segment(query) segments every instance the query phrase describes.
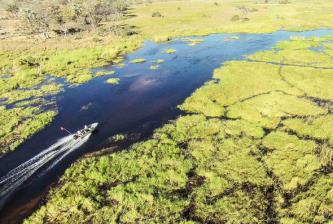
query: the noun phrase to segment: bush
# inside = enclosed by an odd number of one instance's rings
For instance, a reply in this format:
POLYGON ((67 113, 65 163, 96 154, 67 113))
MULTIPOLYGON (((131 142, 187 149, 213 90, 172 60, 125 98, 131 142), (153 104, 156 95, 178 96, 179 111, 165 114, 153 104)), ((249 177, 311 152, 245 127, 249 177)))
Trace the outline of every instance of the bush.
POLYGON ((280 4, 287 4, 292 3, 288 0, 280 0, 279 3, 280 4))
POLYGON ((234 22, 237 21, 241 20, 240 19, 240 16, 238 15, 234 15, 230 20, 234 22))
POLYGON ((152 17, 162 17, 161 13, 157 11, 158 12, 153 12, 152 15, 152 17))
POLYGON ((7 4, 5 9, 6 11, 7 12, 11 14, 17 14, 19 11, 19 7, 16 2, 12 3, 7 4))
POLYGON ((13 3, 7 6, 7 11, 14 13, 20 11, 19 15, 22 23, 21 25, 30 33, 35 34, 44 34, 44 36, 49 37, 47 33, 54 33, 60 35, 64 35, 71 34, 85 30, 94 29, 99 29, 106 22, 114 22, 118 21, 123 17, 128 5, 124 0, 115 0, 111 1, 109 0, 91 1, 85 0, 75 1, 75 3, 69 3, 72 1, 61 1, 57 0, 55 1, 42 1, 38 4, 34 1, 25 1, 18 5, 13 3), (22 11, 18 9, 22 7, 22 11))

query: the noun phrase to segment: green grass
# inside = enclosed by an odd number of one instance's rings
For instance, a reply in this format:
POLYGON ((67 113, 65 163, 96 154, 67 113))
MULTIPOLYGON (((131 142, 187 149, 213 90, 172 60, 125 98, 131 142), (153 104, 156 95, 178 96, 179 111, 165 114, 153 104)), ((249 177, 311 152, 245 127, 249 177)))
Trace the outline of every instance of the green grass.
POLYGON ((135 59, 131 60, 131 64, 132 62, 133 64, 146 62, 147 61, 143 58, 137 58, 139 59, 135 59))
POLYGON ((130 24, 141 28, 142 34, 145 38, 167 40, 171 37, 201 35, 205 35, 213 33, 237 33, 241 32, 252 33, 268 33, 280 30, 305 30, 314 29, 320 27, 332 27, 333 16, 329 14, 329 10, 333 3, 322 0, 316 1, 308 1, 294 0, 289 4, 280 4, 275 0, 271 0, 271 4, 263 4, 263 0, 255 2, 250 0, 240 1, 235 0, 219 1, 200 1, 156 2, 149 4, 142 4, 134 8, 133 11, 137 16, 128 20, 130 24), (157 19, 151 19, 151 14, 158 11, 164 16, 157 19), (247 14, 243 15, 239 8, 241 6, 245 6, 248 10, 247 14), (240 19, 236 21, 232 21, 233 16, 238 16, 240 19), (220 6, 215 6, 213 2, 217 2, 220 6))
POLYGON ((5 109, 5 107, 0 107, 0 112, 1 116, 0 121, 1 130, 0 135, 0 144, 1 148, 0 153, 0 157, 4 154, 16 148, 20 144, 34 133, 40 130, 46 126, 53 119, 56 114, 56 111, 48 111, 44 112, 40 111, 38 107, 20 107, 12 109, 5 109))
POLYGON ((106 83, 113 85, 115 85, 119 84, 120 80, 119 78, 110 78, 106 80, 106 83))
POLYGON ((291 201, 291 205, 289 210, 285 210, 282 214, 281 223, 329 223, 329 214, 332 214, 333 210, 332 206, 333 200, 332 201, 333 192, 332 188, 333 182, 333 175, 329 173, 329 175, 321 177, 308 191, 302 193, 297 196, 291 201))
MULTIPOLYGON (((280 4, 275 0, 269 4, 255 3, 249 0, 243 1, 229 0, 213 1, 180 1, 154 2, 150 4, 133 5, 129 11, 134 17, 128 18, 121 22, 137 28, 139 34, 127 37, 111 35, 99 36, 96 31, 80 33, 72 36, 59 37, 48 40, 37 39, 32 36, 16 36, 15 28, 16 20, 6 20, 0 21, 4 30, 11 32, 6 38, 0 40, 0 74, 11 75, 10 79, 0 78, 0 98, 8 97, 8 103, 20 100, 29 101, 37 101, 30 96, 41 97, 44 93, 29 90, 25 92, 20 88, 36 88, 44 81, 48 75, 65 78, 71 84, 82 84, 103 73, 92 74, 91 69, 111 63, 122 67, 122 55, 132 51, 142 45, 143 41, 147 39, 158 41, 169 41, 173 37, 204 35, 215 33, 232 33, 236 32, 259 33, 272 32, 278 30, 306 30, 327 27, 332 27, 333 16, 330 12, 333 3, 324 0, 310 1, 292 0, 290 4, 280 4), (160 12, 164 17, 151 19, 152 12, 160 12), (248 9, 245 16, 239 9, 242 5, 248 9), (232 20, 233 16, 240 19, 232 20)), ((306 65, 330 66, 330 58, 333 54, 329 47, 333 44, 327 43, 320 43, 326 47, 325 54, 311 51, 308 47, 318 45, 318 39, 303 41, 304 37, 293 37, 294 42, 281 43, 278 47, 282 49, 279 55, 268 51, 252 57, 275 62, 284 61, 290 63, 298 63, 303 61, 306 65), (299 54, 294 55, 294 50, 300 50, 299 54)), ((316 86, 322 84, 327 86, 331 83, 327 72, 317 83, 313 83, 310 76, 307 86, 316 95, 328 97, 326 93, 317 90, 316 86)), ((210 116, 220 116, 225 110, 208 101, 206 111, 210 110, 210 116)), ((288 77, 291 79, 302 78, 313 71, 306 72, 300 71, 293 77, 288 77)), ((202 42, 197 37, 188 39, 191 46, 202 42)), ((197 102, 201 107, 206 103, 197 102)), ((330 88, 325 88, 331 95, 330 88)))
POLYGON ((299 136, 306 137, 314 138, 322 141, 326 141, 333 145, 333 115, 323 115, 325 116, 314 117, 316 118, 301 119, 299 118, 289 119, 283 122, 283 123, 287 130, 291 130, 297 133, 299 136))
POLYGON ((128 151, 115 154, 97 159, 83 160, 67 171, 61 181, 61 190, 56 191, 48 205, 43 208, 25 223, 33 223, 38 222, 44 217, 53 222, 70 222, 76 220, 85 221, 92 220, 96 223, 101 222, 111 222, 118 216, 119 222, 170 222, 185 221, 182 217, 182 211, 192 203, 198 203, 198 208, 194 215, 203 220, 209 221, 218 218, 217 214, 225 214, 229 217, 238 218, 243 221, 256 220, 263 220, 265 206, 262 206, 261 217, 255 217, 259 211, 250 207, 259 199, 263 200, 263 194, 258 192, 255 197, 241 187, 245 183, 250 183, 264 188, 270 186, 271 182, 268 178, 262 165, 248 155, 249 151, 257 149, 243 148, 242 145, 250 142, 246 136, 238 138, 239 128, 235 123, 229 127, 231 133, 235 133, 234 139, 228 140, 217 149, 211 144, 217 144, 225 138, 224 128, 227 123, 212 119, 208 120, 203 116, 199 115, 181 117, 173 124, 169 124, 156 131, 153 139, 135 145, 128 151), (230 188, 235 188, 234 192, 219 201, 218 196, 230 188), (206 207, 202 200, 216 197, 216 202, 211 206, 206 207), (189 145, 187 150, 181 149, 178 145, 186 141, 189 145), (242 210, 238 209, 238 202, 247 204, 242 210), (222 178, 226 175, 230 176, 229 184, 222 178), (76 177, 80 172, 81 180, 76 177), (203 186, 198 180, 203 179, 203 186), (181 192, 185 192, 186 196, 182 196, 181 192), (249 163, 242 162, 245 158, 249 163), (60 216, 58 209, 63 211, 60 216), (210 213, 204 212, 209 209, 210 213), (71 197, 75 194, 75 199, 71 197))
POLYGON ((168 54, 172 54, 176 52, 176 50, 174 49, 169 48, 171 49, 165 49, 163 52, 168 54))
MULTIPOLYGON (((332 162, 333 148, 330 143, 332 99, 329 88, 330 82, 329 70, 311 67, 311 73, 305 72, 310 68, 268 64, 263 62, 231 61, 215 71, 213 77, 217 80, 208 82, 187 98, 180 108, 191 115, 184 115, 156 130, 151 138, 133 145, 127 150, 96 158, 83 159, 75 163, 62 177, 58 186, 52 190, 48 198, 48 202, 27 219, 24 223, 40 223, 44 221, 59 223, 77 222, 106 223, 118 222, 139 223, 267 223, 267 219, 275 218, 278 223, 332 223, 332 162), (305 77, 311 77, 313 81, 308 83, 305 77), (324 77, 326 82, 320 81, 324 77)), ((282 42, 276 46, 293 53, 302 65, 308 62, 303 57, 303 49, 309 47, 308 43, 298 43, 296 48, 293 43, 282 42)), ((272 51, 273 58, 282 53, 272 51)), ((262 54, 258 53, 249 57, 258 57, 262 54)))
MULTIPOLYGON (((91 70, 93 67, 99 67, 107 64, 111 61, 120 61, 121 55, 134 50, 141 44, 140 40, 130 38, 126 40, 118 41, 117 45, 112 44, 90 48, 63 49, 59 50, 53 49, 16 49, 12 51, 2 51, 0 54, 0 74, 8 75, 9 77, 0 79, 0 99, 5 99, 5 104, 15 104, 15 106, 24 107, 34 102, 44 101, 45 96, 56 95, 64 88, 53 81, 49 84, 43 84, 43 82, 49 79, 49 75, 65 78, 69 84, 79 84, 87 82, 95 77, 91 70)), ((13 132, 12 136, 7 136, 9 131, 1 127, 0 128, 1 135, 0 140, 3 144, 0 151, 1 155, 9 150, 13 150, 17 146, 25 139, 41 129, 48 123, 43 118, 31 113, 31 120, 34 116, 37 122, 41 122, 39 128, 29 128, 29 126, 16 126, 9 132, 13 132), (18 128, 28 128, 25 130, 19 130, 18 128)), ((25 116, 20 113, 10 113, 18 120, 23 123, 27 122, 25 116)), ((56 111, 43 112, 50 113, 50 117, 54 117, 56 111)), ((106 73, 98 72, 95 76, 103 75, 106 73)), ((54 103, 50 101, 43 103, 54 103)), ((49 122, 53 119, 48 119, 49 122)))
POLYGON ((274 132, 267 136, 263 141, 263 145, 272 151, 265 156, 265 161, 267 165, 279 179, 282 182, 284 190, 289 191, 294 190, 298 187, 306 184, 315 173, 315 171, 319 169, 321 165, 315 152, 316 146, 315 142, 307 140, 300 140, 295 136, 291 136, 284 132, 274 132))
POLYGON ((97 77, 107 75, 113 75, 117 72, 113 71, 99 71, 95 73, 96 78, 97 77))
POLYGON ((297 115, 300 116, 313 116, 322 114, 327 113, 327 110, 318 107, 311 102, 304 99, 300 99, 296 96, 287 95, 283 93, 277 92, 274 92, 267 94, 250 99, 245 102, 239 103, 229 107, 227 114, 227 118, 239 118, 243 119, 260 124, 262 126, 268 128, 275 128, 281 122, 281 117, 297 115))

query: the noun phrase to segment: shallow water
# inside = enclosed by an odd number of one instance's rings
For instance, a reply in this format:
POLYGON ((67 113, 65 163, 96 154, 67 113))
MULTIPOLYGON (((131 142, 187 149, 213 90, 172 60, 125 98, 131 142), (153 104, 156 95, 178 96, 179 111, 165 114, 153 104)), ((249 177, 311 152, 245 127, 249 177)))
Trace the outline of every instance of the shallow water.
MULTIPOLYGON (((56 102, 59 113, 51 124, 28 140, 16 150, 6 155, 0 159, 0 177, 4 176, 7 172, 32 158, 43 150, 47 148, 65 135, 59 129, 62 125, 74 131, 82 128, 84 124, 99 122, 98 132, 89 139, 87 143, 67 156, 56 166, 43 175, 37 175, 25 184, 25 188, 17 192, 0 213, 0 223, 18 223, 35 209, 42 195, 44 195, 50 185, 55 182, 68 166, 85 153, 92 152, 108 146, 108 137, 121 132, 132 132, 141 133, 141 139, 149 136, 154 128, 159 127, 170 119, 174 119, 181 113, 176 107, 196 89, 211 78, 214 69, 220 67, 223 62, 243 59, 245 55, 273 48, 277 41, 289 39, 290 36, 319 36, 327 34, 333 34, 333 30, 317 30, 304 32, 291 32, 281 31, 270 34, 237 34, 239 39, 232 38, 235 34, 217 34, 199 38, 205 41, 195 46, 189 46, 187 42, 182 39, 177 39, 173 41, 159 44, 152 42, 146 42, 142 48, 126 56, 125 61, 126 66, 119 68, 110 65, 96 70, 114 70, 117 74, 96 78, 85 84, 75 87, 66 87, 65 91, 56 96, 56 102), (152 70, 148 67, 157 64, 152 62, 158 59, 165 59, 158 70, 152 70), (120 78, 120 83, 114 86, 104 82, 111 77, 120 78), (145 63, 134 64, 128 63, 135 58, 142 58, 147 59, 145 63), (167 54, 162 51, 168 48, 172 48, 178 50, 173 54, 167 54)), ((43 173, 43 168, 37 172, 43 173)))

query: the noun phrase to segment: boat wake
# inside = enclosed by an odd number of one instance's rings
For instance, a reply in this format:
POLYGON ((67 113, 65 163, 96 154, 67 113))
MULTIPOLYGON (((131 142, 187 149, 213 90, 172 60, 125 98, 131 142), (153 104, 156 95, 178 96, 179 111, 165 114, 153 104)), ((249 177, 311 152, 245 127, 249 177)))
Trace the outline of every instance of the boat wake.
POLYGON ((6 175, 0 178, 0 210, 9 199, 22 185, 25 182, 42 167, 47 165, 46 169, 39 175, 43 175, 55 166, 70 153, 84 144, 90 137, 91 133, 90 133, 81 138, 77 138, 73 135, 66 136, 58 140, 57 142, 41 152, 29 160, 8 172, 6 175))

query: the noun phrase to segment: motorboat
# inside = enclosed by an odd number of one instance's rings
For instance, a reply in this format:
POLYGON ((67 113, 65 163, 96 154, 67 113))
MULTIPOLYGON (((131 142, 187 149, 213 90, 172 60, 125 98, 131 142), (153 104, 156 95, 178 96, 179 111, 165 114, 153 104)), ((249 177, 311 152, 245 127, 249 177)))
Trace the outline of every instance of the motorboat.
POLYGON ((46 169, 41 171, 40 175, 43 175, 55 166, 64 158, 69 154, 80 147, 86 142, 87 142, 91 134, 96 130, 98 124, 97 122, 89 125, 85 125, 84 128, 72 134, 66 129, 62 126, 60 129, 69 133, 70 134, 62 138, 49 147, 41 151, 41 152, 30 159, 11 170, 4 176, 0 178, 0 211, 7 202, 14 194, 18 190, 19 190, 28 179, 43 167, 47 165, 46 169))
POLYGON ((83 129, 77 131, 73 136, 74 139, 81 139, 87 136, 92 134, 96 129, 98 125, 97 121, 96 123, 93 123, 89 125, 85 125, 83 129))

